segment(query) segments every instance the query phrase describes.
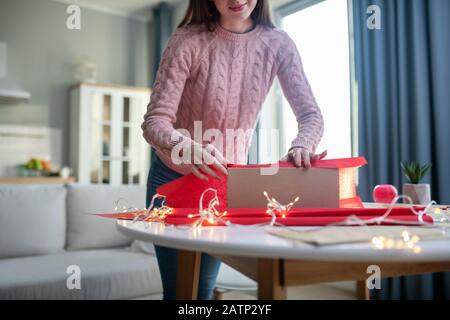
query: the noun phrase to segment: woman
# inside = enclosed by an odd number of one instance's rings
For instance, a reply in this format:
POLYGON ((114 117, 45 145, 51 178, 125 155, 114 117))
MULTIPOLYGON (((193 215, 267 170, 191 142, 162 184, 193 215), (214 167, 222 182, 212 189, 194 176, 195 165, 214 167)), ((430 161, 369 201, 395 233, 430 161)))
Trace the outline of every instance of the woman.
MULTIPOLYGON (((325 157, 326 153, 314 154, 323 133, 323 119, 303 70, 301 60, 295 45, 285 32, 274 27, 270 19, 269 4, 267 0, 190 0, 186 16, 170 39, 163 55, 156 78, 150 103, 142 125, 144 137, 155 150, 147 186, 147 206, 157 187, 190 172, 201 179, 220 178, 216 170, 225 174, 227 162, 246 164, 250 141, 262 104, 274 78, 278 76, 282 89, 296 116, 300 128, 288 153, 282 160, 294 162, 297 167, 311 167, 311 162, 325 157)), ((177 250, 156 246, 155 248, 163 284, 164 299, 175 299, 177 250)), ((211 299, 220 262, 207 254, 202 254, 198 299, 211 299)))

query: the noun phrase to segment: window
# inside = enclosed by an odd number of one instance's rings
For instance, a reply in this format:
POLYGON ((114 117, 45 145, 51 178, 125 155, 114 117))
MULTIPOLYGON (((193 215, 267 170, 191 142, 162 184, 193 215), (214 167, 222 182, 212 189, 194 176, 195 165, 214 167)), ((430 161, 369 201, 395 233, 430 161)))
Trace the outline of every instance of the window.
MULTIPOLYGON (((284 15, 282 19, 282 27, 295 42, 301 56, 304 69, 324 118, 325 130, 322 140, 316 151, 328 150, 328 158, 343 158, 352 156, 351 121, 351 91, 349 25, 347 0, 326 0, 305 8, 284 15)), ((291 142, 297 133, 297 123, 288 102, 283 98, 282 117, 283 139, 285 151, 289 148, 291 142)))

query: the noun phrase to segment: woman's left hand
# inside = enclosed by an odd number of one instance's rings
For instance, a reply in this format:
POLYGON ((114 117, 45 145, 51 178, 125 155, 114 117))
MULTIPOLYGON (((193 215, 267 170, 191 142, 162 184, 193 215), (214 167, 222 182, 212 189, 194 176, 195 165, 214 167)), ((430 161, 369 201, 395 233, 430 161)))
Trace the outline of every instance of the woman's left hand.
POLYGON ((326 157, 327 153, 327 151, 326 150, 320 154, 315 154, 310 152, 305 148, 300 147, 296 147, 289 151, 288 154, 283 157, 280 161, 283 162, 290 162, 294 163, 296 167, 300 167, 304 166, 306 168, 311 168, 311 163, 317 160, 320 160, 326 157))

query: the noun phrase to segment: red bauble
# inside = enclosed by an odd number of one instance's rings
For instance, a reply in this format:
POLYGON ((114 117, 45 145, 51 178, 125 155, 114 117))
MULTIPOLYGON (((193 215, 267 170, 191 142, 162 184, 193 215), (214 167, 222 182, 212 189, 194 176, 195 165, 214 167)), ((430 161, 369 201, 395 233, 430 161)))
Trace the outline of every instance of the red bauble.
POLYGON ((373 193, 373 198, 376 203, 390 203, 398 196, 398 192, 396 188, 392 185, 384 184, 386 185, 378 185, 374 188, 373 193))

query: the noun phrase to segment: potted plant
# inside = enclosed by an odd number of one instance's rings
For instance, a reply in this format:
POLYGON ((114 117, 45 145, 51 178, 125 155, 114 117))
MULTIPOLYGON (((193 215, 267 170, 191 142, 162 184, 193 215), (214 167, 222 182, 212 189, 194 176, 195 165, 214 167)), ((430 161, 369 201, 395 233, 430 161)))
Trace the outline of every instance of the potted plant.
POLYGON ((405 183, 403 186, 403 195, 409 196, 412 200, 414 204, 419 204, 426 205, 431 202, 430 184, 422 184, 420 183, 431 167, 431 164, 420 165, 419 163, 413 162, 401 162, 401 169, 408 179, 410 183, 405 183))

